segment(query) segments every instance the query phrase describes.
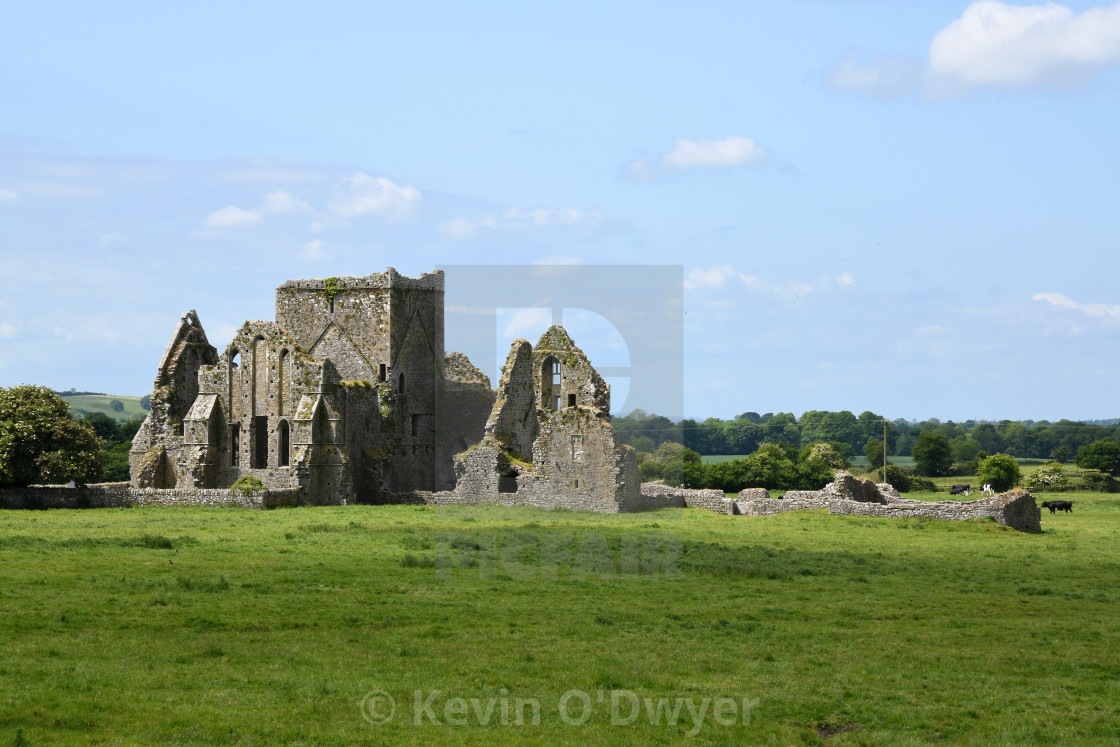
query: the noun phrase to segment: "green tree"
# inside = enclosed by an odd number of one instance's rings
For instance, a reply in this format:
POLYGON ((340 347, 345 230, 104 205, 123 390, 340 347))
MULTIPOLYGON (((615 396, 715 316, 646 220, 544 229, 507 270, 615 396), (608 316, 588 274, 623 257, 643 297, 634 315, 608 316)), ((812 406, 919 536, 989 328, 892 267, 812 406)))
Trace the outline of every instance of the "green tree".
POLYGON ((871 437, 865 444, 864 454, 868 460, 870 466, 882 465, 884 456, 883 441, 871 437))
POLYGON ((0 388, 0 485, 21 486, 37 483, 61 484, 72 480, 79 484, 96 480, 101 472, 102 458, 99 438, 89 426, 75 422, 65 401, 48 387, 25 385, 6 389, 0 388))
POLYGON ((950 473, 952 466, 952 454, 948 440, 942 433, 926 430, 922 430, 919 435, 917 443, 913 448, 916 470, 918 474, 930 477, 943 476, 950 473))
POLYGON ((1064 464, 1070 459, 1071 451, 1069 447, 1063 444, 1054 448, 1051 453, 1051 458, 1060 465, 1060 464, 1064 464))
POLYGON ((124 403, 120 400, 116 399, 112 399, 109 403, 109 408, 115 412, 124 412, 124 403))
POLYGON ((762 444, 758 450, 745 459, 746 465, 745 484, 749 487, 761 487, 769 489, 789 489, 798 486, 798 475, 796 466, 785 449, 779 444, 762 444))
POLYGON ((985 459, 980 463, 978 473, 979 478, 982 483, 991 485, 993 489, 999 492, 1008 490, 1016 485, 1020 478, 1020 468, 1015 458, 1006 454, 995 454, 985 459))
POLYGON ((141 408, 145 410, 151 410, 151 394, 147 394, 142 396, 139 403, 141 408))
POLYGON ((686 472, 698 465, 703 465, 699 454, 678 443, 672 442, 663 442, 640 467, 643 479, 648 479, 647 474, 664 480, 666 484, 673 485, 681 484, 686 482, 686 472))
POLYGON ((1110 437, 1092 442, 1079 450, 1076 459, 1076 465, 1082 468, 1106 472, 1114 476, 1120 476, 1120 443, 1110 437))

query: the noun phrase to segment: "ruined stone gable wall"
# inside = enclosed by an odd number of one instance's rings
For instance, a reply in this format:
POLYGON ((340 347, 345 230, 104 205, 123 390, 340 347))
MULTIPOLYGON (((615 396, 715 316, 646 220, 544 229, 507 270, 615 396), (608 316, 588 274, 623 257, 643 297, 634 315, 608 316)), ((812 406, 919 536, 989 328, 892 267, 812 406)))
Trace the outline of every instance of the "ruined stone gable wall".
POLYGON ((552 405, 544 393, 549 387, 548 375, 544 370, 547 359, 552 356, 561 363, 561 380, 559 410, 569 407, 569 395, 575 395, 575 406, 593 410, 598 416, 610 418, 610 402, 609 387, 591 364, 585 353, 578 347, 562 327, 552 326, 544 333, 533 350, 532 357, 535 394, 540 407, 552 410, 552 405))
POLYGON ((217 361, 217 351, 209 343, 195 311, 191 310, 182 316, 158 366, 151 397, 150 409, 138 432, 134 436, 129 458, 132 474, 145 474, 149 480, 157 481, 162 485, 175 481, 169 465, 172 457, 167 456, 167 447, 177 448, 181 442, 183 422, 199 391, 198 374, 200 369, 217 361))
POLYGON ((526 340, 520 339, 513 342, 504 366, 492 410, 484 428, 485 434, 528 459, 533 459, 533 445, 538 433, 537 410, 537 395, 533 380, 534 365, 531 345, 526 340))
POLYGON ((379 364, 389 364, 389 274, 383 273, 360 278, 350 277, 310 280, 290 280, 276 289, 276 322, 291 334, 303 350, 311 351, 332 326, 338 329, 337 335, 326 343, 329 349, 321 350, 321 357, 331 354, 338 357, 336 363, 343 380, 376 379, 376 375, 370 376, 369 371, 379 372, 379 364), (351 343, 354 349, 345 349, 351 343))

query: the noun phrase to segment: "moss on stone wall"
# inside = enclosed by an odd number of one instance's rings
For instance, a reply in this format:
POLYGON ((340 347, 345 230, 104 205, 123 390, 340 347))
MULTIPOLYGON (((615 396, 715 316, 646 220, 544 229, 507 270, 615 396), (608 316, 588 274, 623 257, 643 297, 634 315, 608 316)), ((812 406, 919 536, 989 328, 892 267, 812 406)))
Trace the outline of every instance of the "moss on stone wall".
POLYGON ((339 295, 347 289, 340 281, 339 277, 331 277, 324 280, 324 288, 323 292, 328 302, 332 302, 339 295))

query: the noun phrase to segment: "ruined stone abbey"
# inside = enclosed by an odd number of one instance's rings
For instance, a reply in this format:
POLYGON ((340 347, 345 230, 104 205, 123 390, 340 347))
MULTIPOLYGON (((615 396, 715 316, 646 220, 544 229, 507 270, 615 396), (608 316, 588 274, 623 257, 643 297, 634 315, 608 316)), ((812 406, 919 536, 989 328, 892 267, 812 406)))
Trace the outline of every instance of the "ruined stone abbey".
POLYGON ((246 321, 221 354, 209 342, 194 310, 183 315, 160 362, 148 417, 134 439, 130 460, 133 488, 227 489, 243 476, 257 477, 270 490, 297 491, 301 504, 384 503, 401 501, 526 503, 616 512, 638 507, 642 500, 634 450, 614 442, 608 386, 562 327, 551 327, 534 347, 524 340, 514 340, 498 389, 462 353, 444 353, 444 279, 442 271, 409 279, 392 269, 371 276, 288 281, 276 290, 275 321, 246 321))

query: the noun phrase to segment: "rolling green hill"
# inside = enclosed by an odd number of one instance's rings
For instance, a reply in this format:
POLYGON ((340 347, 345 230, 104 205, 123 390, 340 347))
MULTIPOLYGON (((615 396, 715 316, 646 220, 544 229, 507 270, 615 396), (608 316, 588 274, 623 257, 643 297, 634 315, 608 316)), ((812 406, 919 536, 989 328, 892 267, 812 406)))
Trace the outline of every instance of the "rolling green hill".
POLYGON ((141 397, 137 396, 115 395, 78 395, 66 396, 64 393, 63 398, 68 404, 74 417, 78 418, 87 413, 103 413, 114 419, 121 421, 132 419, 144 419, 148 412, 140 406, 141 397), (118 400, 124 405, 124 409, 120 412, 113 410, 109 403, 114 400, 118 400))

